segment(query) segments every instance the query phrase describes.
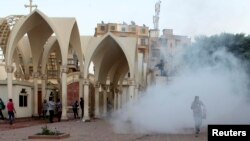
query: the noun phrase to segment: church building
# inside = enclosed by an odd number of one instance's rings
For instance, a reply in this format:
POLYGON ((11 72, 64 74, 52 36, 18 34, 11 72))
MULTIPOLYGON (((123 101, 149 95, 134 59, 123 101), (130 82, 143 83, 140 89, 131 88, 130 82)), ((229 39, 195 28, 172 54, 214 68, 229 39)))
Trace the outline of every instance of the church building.
MULTIPOLYGON (((129 102, 136 102, 139 97, 154 80, 157 71, 154 66, 161 60, 161 53, 169 52, 173 49, 179 46, 187 46, 191 42, 189 38, 182 36, 173 35, 173 31, 169 29, 163 29, 163 36, 159 36, 159 29, 158 24, 159 20, 160 0, 156 5, 156 15, 153 17, 155 28, 151 29, 145 25, 139 26, 132 20, 130 24, 124 23, 97 23, 94 36, 85 36, 80 34, 77 22, 74 17, 66 18, 55 17, 51 18, 38 9, 32 10, 37 5, 25 5, 30 8, 30 14, 26 15, 12 15, 0 18, 0 98, 6 103, 12 98, 17 112, 15 116, 18 118, 42 116, 42 103, 51 97, 55 100, 60 98, 62 102, 62 119, 67 120, 69 114, 72 110, 73 103, 83 97, 84 103, 84 114, 83 121, 88 121, 92 118, 99 118, 106 117, 108 112, 116 111, 120 109, 129 102), (112 105, 112 111, 109 111, 108 104, 112 105), (161 50, 165 44, 167 48, 162 52, 161 50)), ((7 110, 2 111, 7 116, 7 110)))
POLYGON ((0 83, 1 97, 5 103, 12 97, 17 111, 16 117, 28 117, 41 115, 41 109, 42 101, 51 97, 55 99, 60 98, 63 106, 62 119, 68 119, 67 113, 71 111, 71 106, 73 102, 83 97, 84 101, 84 116, 83 121, 90 120, 91 117, 101 117, 107 115, 107 101, 111 102, 115 110, 119 109, 127 102, 136 100, 140 91, 143 91, 146 87, 148 55, 148 27, 144 26, 118 24, 114 24, 114 28, 109 24, 98 24, 96 30, 95 36, 80 36, 77 23, 76 18, 50 18, 42 12, 37 9, 26 15, 14 15, 0 18, 0 44, 1 48, 0 83), (110 27, 111 31, 105 29, 110 27), (103 26, 105 31, 102 34, 103 26), (119 34, 115 30, 121 32, 119 34))

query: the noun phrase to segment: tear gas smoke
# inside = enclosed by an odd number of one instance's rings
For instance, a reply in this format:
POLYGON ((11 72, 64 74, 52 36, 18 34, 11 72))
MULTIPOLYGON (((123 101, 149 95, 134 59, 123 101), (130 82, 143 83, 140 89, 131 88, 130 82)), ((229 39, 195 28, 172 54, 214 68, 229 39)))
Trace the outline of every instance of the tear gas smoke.
POLYGON ((178 73, 171 77, 170 81, 165 84, 159 84, 149 87, 147 91, 141 95, 137 102, 132 104, 128 104, 114 115, 113 123, 115 131, 120 132, 154 133, 188 133, 186 129, 194 129, 194 123, 192 109, 190 108, 195 96, 200 96, 200 100, 205 104, 207 112, 207 118, 203 121, 203 125, 206 130, 207 124, 250 124, 250 110, 249 91, 248 87, 249 81, 249 77, 247 74, 241 61, 228 52, 223 48, 215 50, 212 53, 207 51, 200 47, 189 47, 176 54, 174 60, 178 73))

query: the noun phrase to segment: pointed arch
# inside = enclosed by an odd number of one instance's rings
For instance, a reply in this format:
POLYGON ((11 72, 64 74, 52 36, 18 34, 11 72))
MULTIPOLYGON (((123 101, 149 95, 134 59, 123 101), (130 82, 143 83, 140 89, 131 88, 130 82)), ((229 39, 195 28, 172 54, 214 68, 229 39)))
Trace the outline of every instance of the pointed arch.
POLYGON ((117 44, 120 50, 121 50, 125 57, 128 63, 129 70, 133 75, 131 75, 132 77, 134 74, 134 61, 136 49, 136 38, 130 37, 125 37, 127 38, 121 37, 116 37, 111 33, 110 32, 108 33, 102 37, 91 40, 85 55, 85 62, 84 73, 84 77, 87 77, 88 73, 88 68, 92 59, 100 52, 101 48, 105 42, 105 40, 111 40, 116 44, 117 44))
MULTIPOLYGON (((42 68, 41 69, 42 74, 45 74, 46 65, 48 61, 49 56, 53 48, 56 48, 58 45, 58 43, 55 37, 53 36, 51 36, 47 42, 44 48, 44 50, 41 61, 42 68)), ((59 49, 60 51, 60 48, 59 49)))
POLYGON ((80 71, 83 72, 84 65, 83 67, 84 56, 82 52, 80 37, 79 31, 78 29, 77 22, 75 22, 72 29, 70 37, 70 43, 75 51, 76 51, 76 54, 80 63, 80 71))
MULTIPOLYGON (((6 55, 6 65, 11 65, 12 63, 12 61, 13 53, 19 40, 27 33, 35 27, 39 25, 43 20, 51 30, 52 34, 54 32, 58 38, 60 38, 60 36, 52 21, 44 14, 38 10, 36 9, 29 15, 25 18, 24 19, 20 19, 16 25, 13 28, 11 33, 7 44, 6 55)), ((61 39, 57 39, 59 40, 59 44, 62 44, 60 40, 61 39)))

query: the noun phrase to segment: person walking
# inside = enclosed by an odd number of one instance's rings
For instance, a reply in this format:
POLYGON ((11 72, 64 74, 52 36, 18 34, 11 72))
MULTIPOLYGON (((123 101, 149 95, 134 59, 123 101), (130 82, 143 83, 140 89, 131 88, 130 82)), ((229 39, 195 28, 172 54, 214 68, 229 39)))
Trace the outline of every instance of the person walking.
POLYGON ((49 119, 50 123, 53 123, 54 114, 55 106, 55 102, 53 101, 53 97, 49 97, 48 107, 49 113, 49 119))
POLYGON ((43 119, 46 119, 47 112, 48 108, 48 104, 46 99, 45 98, 43 102, 42 111, 43 119))
POLYGON ((195 130, 196 138, 200 132, 202 124, 202 120, 204 117, 205 113, 206 109, 205 111, 205 106, 201 100, 200 101, 199 96, 195 96, 195 98, 193 102, 192 103, 191 108, 193 111, 193 115, 195 123, 195 130))
POLYGON ((5 118, 2 112, 2 110, 6 109, 5 108, 5 105, 1 98, 0 99, 0 115, 2 120, 6 119, 5 118))
POLYGON ((57 109, 57 114, 58 122, 62 121, 61 120, 62 110, 62 104, 60 100, 61 99, 57 99, 56 107, 57 109))
POLYGON ((83 119, 84 111, 84 101, 82 97, 80 99, 80 107, 82 112, 81 116, 83 119))
POLYGON ((9 118, 9 124, 12 125, 15 117, 14 115, 14 111, 16 114, 16 111, 14 107, 14 102, 13 104, 12 99, 9 99, 9 102, 7 103, 7 107, 9 118))

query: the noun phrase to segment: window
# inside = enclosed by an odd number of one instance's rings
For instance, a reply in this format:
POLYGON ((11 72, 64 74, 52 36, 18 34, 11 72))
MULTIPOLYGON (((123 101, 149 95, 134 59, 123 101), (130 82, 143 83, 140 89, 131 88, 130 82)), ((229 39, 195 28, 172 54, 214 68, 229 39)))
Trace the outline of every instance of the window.
POLYGON ((145 28, 142 28, 141 31, 141 33, 145 34, 146 32, 145 28))
POLYGON ((146 45, 146 42, 144 38, 141 38, 141 45, 146 45))
POLYGON ((125 32, 126 30, 124 26, 122 29, 122 32, 125 32))
POLYGON ((167 47, 168 41, 167 39, 162 39, 161 42, 162 47, 167 47))
POLYGON ((148 45, 148 40, 145 38, 141 38, 141 45, 145 45, 143 46, 148 45))
POLYGON ((111 26, 111 30, 115 30, 115 26, 111 26))
POLYGON ((24 90, 26 89, 22 89, 19 95, 19 107, 27 107, 28 100, 28 96, 26 91, 24 90))
POLYGON ((101 26, 101 31, 104 31, 105 30, 105 26, 101 26))
POLYGON ((131 29, 132 32, 135 32, 136 30, 135 26, 134 28, 133 26, 131 29))

